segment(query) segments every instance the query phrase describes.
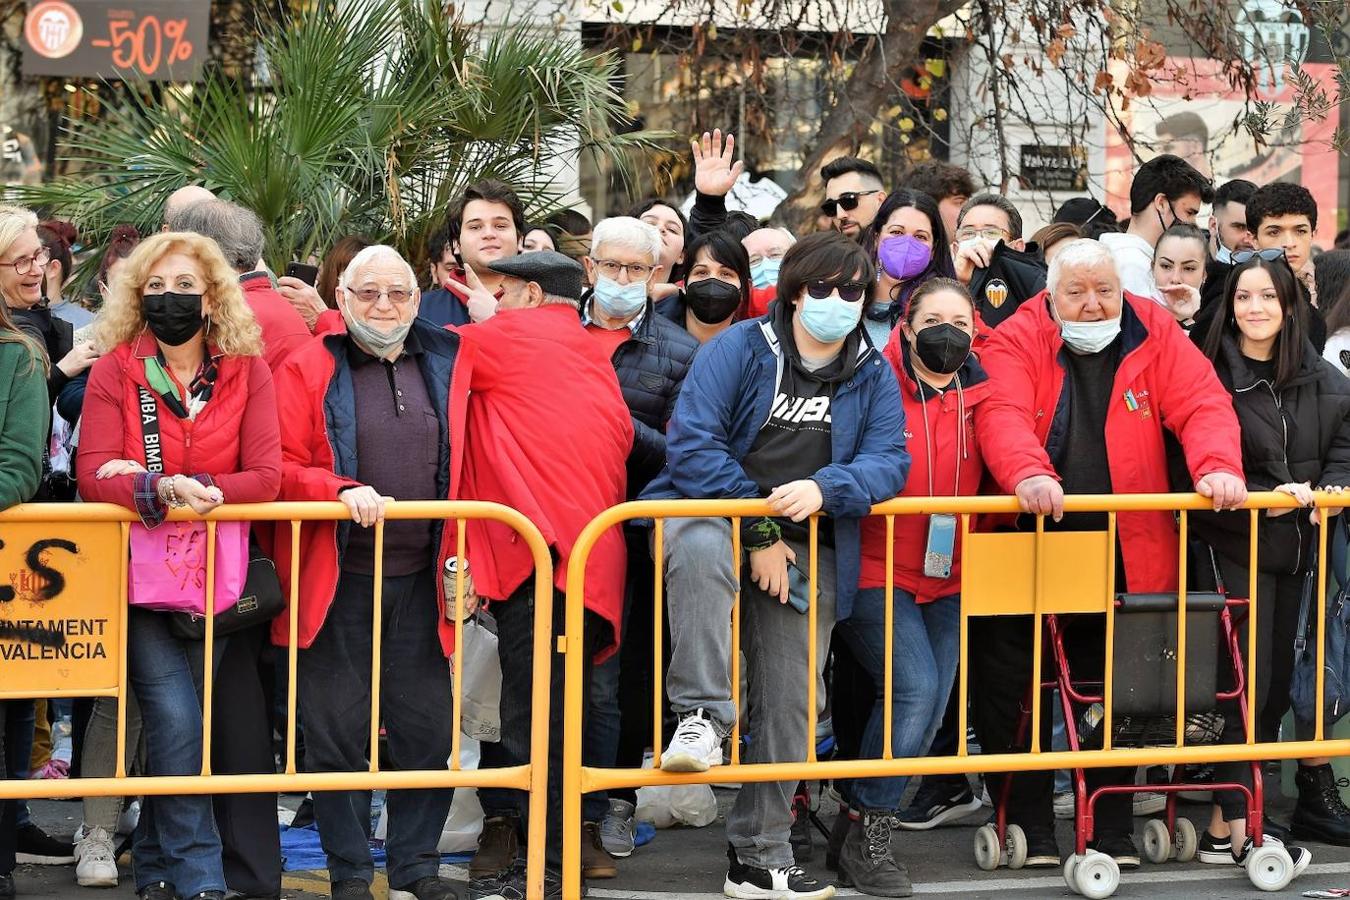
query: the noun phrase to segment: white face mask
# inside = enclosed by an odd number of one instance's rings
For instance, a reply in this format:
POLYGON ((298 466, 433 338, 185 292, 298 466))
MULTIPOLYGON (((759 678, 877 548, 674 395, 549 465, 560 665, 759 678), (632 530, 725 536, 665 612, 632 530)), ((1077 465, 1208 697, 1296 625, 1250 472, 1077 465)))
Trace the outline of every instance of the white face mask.
POLYGON ((986 242, 985 239, 977 236, 957 241, 957 251, 958 253, 977 246, 986 242))
MULTIPOLYGON (((1063 342, 1073 350, 1081 354, 1091 354, 1099 352, 1107 347, 1121 333, 1122 315, 1118 314, 1115 318, 1093 322, 1067 321, 1062 319, 1052 297, 1049 301, 1053 317, 1058 324, 1063 342)), ((1122 297, 1122 311, 1124 301, 1122 297)))

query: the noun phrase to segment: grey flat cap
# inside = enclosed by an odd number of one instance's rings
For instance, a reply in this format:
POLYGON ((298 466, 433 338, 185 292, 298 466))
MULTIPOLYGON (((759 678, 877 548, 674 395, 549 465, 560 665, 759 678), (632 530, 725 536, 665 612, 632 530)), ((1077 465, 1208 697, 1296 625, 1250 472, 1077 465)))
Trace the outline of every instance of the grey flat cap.
POLYGON ((519 254, 489 263, 488 268, 500 274, 539 284, 544 293, 579 301, 584 292, 584 268, 580 263, 558 252, 543 250, 519 254))

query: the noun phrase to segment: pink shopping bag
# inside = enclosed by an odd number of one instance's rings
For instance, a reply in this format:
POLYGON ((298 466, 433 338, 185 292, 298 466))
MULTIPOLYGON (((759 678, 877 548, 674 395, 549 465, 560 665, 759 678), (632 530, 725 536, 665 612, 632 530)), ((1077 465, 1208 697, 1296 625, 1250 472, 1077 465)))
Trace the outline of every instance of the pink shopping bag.
MULTIPOLYGON (((206 600, 207 528, 204 522, 166 521, 154 529, 148 529, 138 522, 131 525, 128 597, 130 605, 158 611, 204 614, 206 600)), ((237 605, 247 574, 249 523, 219 522, 216 526, 216 535, 214 612, 218 614, 237 605)))

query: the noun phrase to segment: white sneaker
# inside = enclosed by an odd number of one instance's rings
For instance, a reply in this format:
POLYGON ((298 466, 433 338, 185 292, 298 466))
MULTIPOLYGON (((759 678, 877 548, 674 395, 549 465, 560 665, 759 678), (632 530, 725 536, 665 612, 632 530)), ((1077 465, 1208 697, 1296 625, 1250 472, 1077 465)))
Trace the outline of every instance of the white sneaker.
POLYGON ((1142 792, 1132 795, 1132 813, 1135 817, 1155 815, 1162 812, 1166 807, 1166 797, 1163 793, 1149 792, 1142 792))
POLYGON ((76 860, 76 880, 79 885, 85 887, 117 887, 119 878, 115 857, 115 849, 112 839, 103 828, 95 827, 75 845, 74 855, 76 860))
POLYGON ((683 716, 660 760, 660 770, 674 772, 704 772, 723 763, 722 740, 713 723, 700 708, 683 716))

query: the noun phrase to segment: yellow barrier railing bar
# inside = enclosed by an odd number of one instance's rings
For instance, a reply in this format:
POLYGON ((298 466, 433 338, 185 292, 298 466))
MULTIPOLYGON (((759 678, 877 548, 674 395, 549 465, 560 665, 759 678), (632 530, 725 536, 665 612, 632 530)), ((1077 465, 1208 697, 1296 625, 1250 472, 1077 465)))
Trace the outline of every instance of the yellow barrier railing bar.
MULTIPOLYGON (((293 776, 297 770, 296 762, 298 685, 298 653, 288 652, 287 669, 288 673, 287 694, 287 752, 284 772, 293 776)), ((288 603, 288 648, 298 647, 298 625, 300 570, 300 521, 290 519, 291 562, 290 593, 288 603)))
POLYGON ((654 590, 653 621, 659 624, 653 629, 653 651, 654 667, 653 690, 653 727, 654 739, 653 752, 654 766, 659 767, 664 746, 662 735, 664 670, 663 629, 659 626, 664 620, 664 519, 654 522, 653 551, 655 575, 654 590))
POLYGON ((817 636, 819 591, 818 568, 818 538, 819 518, 814 516, 809 519, 808 550, 810 555, 809 562, 808 626, 807 647, 807 718, 805 759, 809 762, 816 761, 817 693, 817 636))
MULTIPOLYGON (((733 577, 735 586, 732 613, 731 674, 730 684, 732 693, 734 720, 731 733, 731 765, 740 765, 740 729, 741 711, 740 680, 740 641, 741 611, 740 607, 742 568, 741 549, 740 518, 732 518, 732 529, 733 577)), ((663 520, 657 519, 658 524, 663 520)))
POLYGON ((384 522, 381 518, 374 523, 374 564, 372 600, 372 630, 370 694, 369 747, 369 772, 379 773, 380 696, 382 688, 381 674, 382 660, 382 627, 384 522))
POLYGON ((1248 608, 1247 612, 1248 620, 1247 662, 1248 672, 1247 718, 1246 725, 1248 745, 1256 743, 1255 726, 1257 706, 1256 673, 1256 636, 1258 617, 1258 527, 1262 512, 1256 508, 1251 508, 1250 515, 1248 608))
POLYGON ((1317 618, 1317 623, 1315 713, 1315 739, 1321 741, 1324 737, 1325 638, 1326 618, 1326 566, 1328 519, 1327 511, 1323 510, 1319 512, 1317 590, 1314 600, 1313 611, 1317 618))
POLYGON ((892 743, 893 711, 890 699, 893 695, 893 659, 894 575, 894 515, 885 516, 886 523, 884 627, 884 697, 887 701, 883 703, 883 759, 891 759, 893 755, 892 743))
MULTIPOLYGON (((553 595, 552 552, 537 528, 517 510, 493 503, 449 501, 393 501, 386 504, 386 520, 458 520, 462 542, 464 520, 493 520, 512 528, 530 548, 535 570, 533 685, 530 762, 518 766, 466 771, 449 765, 442 771, 378 771, 379 655, 383 527, 377 525, 372 667, 372 738, 370 771, 313 773, 297 771, 296 752, 300 522, 348 521, 351 512, 337 501, 223 505, 204 517, 185 509, 169 510, 169 521, 206 521, 208 530, 203 688, 203 774, 186 776, 127 776, 126 746, 128 702, 127 644, 129 616, 123 613, 118 635, 119 681, 115 690, 42 690, 43 697, 116 697, 118 705, 115 777, 41 781, 0 780, 0 799, 76 798, 101 796, 421 789, 449 787, 496 787, 527 791, 532 797, 528 819, 527 879, 530 897, 542 896, 544 872, 549 690, 553 595), (215 522, 283 522, 291 525, 291 584, 288 629, 287 751, 284 772, 270 774, 220 775, 210 774, 211 693, 213 685, 215 522)), ((127 610, 128 556, 131 524, 140 520, 134 511, 114 504, 84 503, 80 504, 23 504, 0 512, 0 527, 7 523, 120 523, 120 555, 117 592, 120 608, 127 610)), ((28 698, 29 694, 0 689, 0 700, 28 698)), ((463 695, 456 689, 454 709, 458 713, 463 695)))
POLYGON ((1106 588, 1105 597, 1106 629, 1104 666, 1103 709, 1102 733, 1103 737, 1103 750, 1112 750, 1113 729, 1114 645, 1116 617, 1115 600, 1115 549, 1117 522, 1115 512, 1108 512, 1106 568, 1106 588))
MULTIPOLYGON (((968 756, 968 703, 964 702, 968 695, 968 684, 969 678, 968 665, 958 664, 958 681, 960 702, 958 702, 958 739, 957 756, 963 758, 968 756)), ((968 616, 959 616, 959 636, 958 659, 963 661, 968 659, 968 616)), ((969 542, 970 526, 969 513, 962 513, 960 517, 961 521, 961 539, 963 551, 969 542)), ((962 582, 964 586, 966 569, 963 564, 962 571, 962 582)), ((888 545, 893 542, 888 533, 888 545)))
MULTIPOLYGON (((1107 639, 1104 693, 1105 749, 1072 753, 1040 750, 1042 617, 1063 603, 1046 606, 1046 535, 1043 517, 1037 516, 1032 555, 1034 647, 1030 736, 1031 752, 969 756, 966 744, 969 636, 966 614, 960 620, 959 731, 957 757, 889 758, 889 739, 879 759, 821 761, 814 759, 815 691, 814 655, 808 688, 808 758, 798 763, 740 765, 733 745, 731 766, 704 773, 668 773, 658 770, 603 769, 581 766, 580 700, 582 604, 586 564, 595 541, 610 527, 635 519, 697 518, 719 518, 773 515, 765 502, 754 500, 694 500, 634 502, 609 509, 595 518, 578 538, 569 564, 564 759, 563 887, 574 891, 580 879, 580 805, 582 793, 620 787, 926 775, 1286 759, 1350 754, 1350 740, 1321 740, 1323 678, 1318 677, 1319 737, 1316 741, 1256 744, 1249 714, 1246 743, 1185 747, 1186 557, 1187 511, 1212 509, 1212 501, 1197 494, 1067 495, 1064 512, 1108 512, 1106 594, 1107 639), (1113 715, 1115 552, 1118 513, 1180 510, 1178 575, 1177 738, 1175 746, 1108 749, 1113 715)), ((959 514, 963 544, 971 537, 969 515, 1020 513, 1015 497, 903 497, 873 506, 871 516, 959 514)), ((1259 510, 1297 508, 1289 495, 1268 492, 1250 495, 1244 507, 1252 518, 1247 675, 1248 705, 1254 716, 1257 525, 1259 510)), ((1325 611, 1318 612, 1319 665, 1324 657, 1325 611)), ((887 572, 893 572, 893 524, 888 522, 887 572)), ((814 552, 809 587, 814 614, 817 589, 814 552)), ((1317 492, 1316 506, 1332 506, 1344 500, 1317 492)), ((1319 563, 1319 587, 1325 588, 1325 563, 1319 563)), ((893 602, 893 580, 887 577, 888 599, 893 602)), ((889 708, 891 682, 883 709, 889 708)), ((1325 545, 1325 522, 1319 540, 1325 545)), ((813 615, 811 650, 815 648, 813 615)))
POLYGON ((207 555, 205 607, 203 611, 205 632, 203 655, 202 744, 201 776, 206 777, 211 775, 211 758, 214 674, 214 622, 215 618, 214 593, 217 522, 211 521, 206 524, 207 537, 206 541, 207 555))
MULTIPOLYGON (((452 668, 452 744, 450 762, 451 769, 456 771, 460 769, 463 681, 462 677, 464 668, 463 642, 465 582, 471 575, 465 563, 465 531, 462 520, 456 520, 456 558, 458 562, 458 574, 456 580, 456 588, 453 599, 447 596, 446 601, 452 603, 454 630, 454 657, 456 664, 452 668)), ((443 572, 437 572, 435 576, 439 584, 443 579, 443 572)))

